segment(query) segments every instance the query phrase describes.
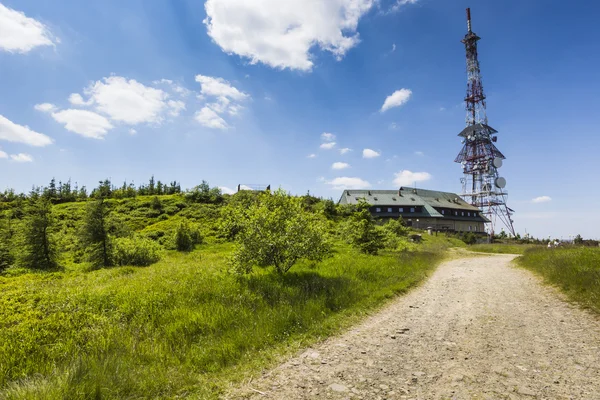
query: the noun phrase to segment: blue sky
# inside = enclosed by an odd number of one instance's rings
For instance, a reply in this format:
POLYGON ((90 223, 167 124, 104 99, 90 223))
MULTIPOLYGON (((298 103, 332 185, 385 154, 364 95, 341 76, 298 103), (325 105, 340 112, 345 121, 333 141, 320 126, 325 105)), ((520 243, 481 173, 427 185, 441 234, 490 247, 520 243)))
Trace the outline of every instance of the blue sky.
POLYGON ((307 192, 338 200, 342 187, 396 188, 401 184, 460 193, 461 167, 452 162, 462 147, 458 133, 464 128, 465 60, 461 40, 466 31, 465 8, 472 7, 473 29, 481 38, 479 50, 490 125, 499 131, 498 146, 507 158, 500 172, 508 180, 509 204, 515 211, 516 231, 540 237, 581 235, 599 238, 600 214, 598 113, 600 32, 597 28, 600 5, 587 1, 546 1, 342 0, 283 0, 80 1, 0 0, 0 189, 11 187, 24 192, 55 177, 91 187, 108 176, 118 185, 126 180, 143 183, 152 175, 164 181, 179 180, 183 187, 192 187, 205 178, 212 185, 233 189, 239 183, 267 183, 300 195, 307 192))

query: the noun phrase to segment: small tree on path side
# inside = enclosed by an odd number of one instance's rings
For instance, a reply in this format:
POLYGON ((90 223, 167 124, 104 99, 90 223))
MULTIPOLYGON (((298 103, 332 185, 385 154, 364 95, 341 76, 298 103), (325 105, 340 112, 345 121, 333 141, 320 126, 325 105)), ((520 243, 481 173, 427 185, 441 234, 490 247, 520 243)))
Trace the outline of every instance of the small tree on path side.
POLYGON ((238 244, 231 261, 235 271, 239 273, 250 273, 254 266, 267 267, 272 266, 277 273, 282 274, 286 273, 301 259, 320 261, 330 254, 331 250, 326 234, 326 224, 322 215, 305 211, 302 199, 291 197, 280 189, 272 194, 268 192, 261 194, 257 202, 242 210, 238 214, 240 218, 240 230, 236 238, 238 244))

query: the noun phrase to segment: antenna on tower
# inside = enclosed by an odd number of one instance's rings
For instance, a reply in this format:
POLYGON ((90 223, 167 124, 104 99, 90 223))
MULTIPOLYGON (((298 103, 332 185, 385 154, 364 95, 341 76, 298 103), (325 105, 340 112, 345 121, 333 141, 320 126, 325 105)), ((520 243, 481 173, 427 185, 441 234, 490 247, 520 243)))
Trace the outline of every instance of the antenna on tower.
POLYGON ((471 23, 471 17, 470 8, 467 8, 466 10, 467 20, 468 33, 472 32, 471 23))
POLYGON ((477 43, 480 39, 472 30, 470 8, 466 9, 468 31, 461 42, 465 45, 466 55, 467 85, 467 93, 465 98, 466 110, 466 128, 458 135, 462 138, 463 148, 454 161, 460 163, 464 174, 461 180, 463 187, 462 197, 471 204, 481 209, 482 213, 489 219, 489 231, 493 236, 497 218, 501 221, 513 236, 515 235, 512 218, 513 210, 507 207, 506 202, 507 193, 504 189, 506 185, 506 179, 499 176, 498 170, 503 164, 505 157, 494 144, 497 140, 496 130, 489 126, 486 109, 486 97, 484 93, 478 56, 477 43))

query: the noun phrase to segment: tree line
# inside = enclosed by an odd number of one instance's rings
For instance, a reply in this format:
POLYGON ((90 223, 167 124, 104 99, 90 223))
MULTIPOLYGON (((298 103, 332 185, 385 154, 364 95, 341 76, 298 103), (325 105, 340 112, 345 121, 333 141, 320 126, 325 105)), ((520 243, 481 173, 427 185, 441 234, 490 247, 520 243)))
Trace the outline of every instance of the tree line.
MULTIPOLYGON (((178 194, 182 192, 180 183, 176 181, 165 183, 158 181, 152 176, 147 184, 142 184, 136 187, 134 183, 124 181, 121 186, 117 186, 112 183, 110 179, 99 181, 99 185, 88 193, 88 189, 84 186, 79 187, 77 182, 72 183, 70 179, 65 182, 60 181, 57 183, 54 177, 47 186, 34 187, 30 193, 34 193, 48 200, 53 204, 81 201, 85 201, 89 198, 120 199, 148 195, 167 195, 178 194)), ((0 193, 0 202, 8 202, 21 200, 26 198, 29 194, 21 193, 17 193, 12 189, 8 189, 0 193)))

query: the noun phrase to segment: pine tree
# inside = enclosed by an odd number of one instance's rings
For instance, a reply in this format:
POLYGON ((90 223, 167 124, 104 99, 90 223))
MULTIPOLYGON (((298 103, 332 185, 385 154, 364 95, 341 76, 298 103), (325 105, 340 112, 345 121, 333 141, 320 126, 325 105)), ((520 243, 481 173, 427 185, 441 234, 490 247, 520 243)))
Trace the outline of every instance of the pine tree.
POLYGON ((98 199, 88 203, 82 227, 79 233, 79 241, 85 252, 87 261, 91 263, 93 267, 97 268, 111 266, 112 264, 112 246, 111 239, 108 232, 108 218, 109 210, 103 196, 98 199))
POLYGON ((32 193, 26 212, 22 242, 22 249, 19 258, 19 265, 27 268, 48 270, 56 267, 57 263, 55 246, 50 233, 53 221, 52 214, 52 206, 50 200, 40 196, 36 193, 32 193))

